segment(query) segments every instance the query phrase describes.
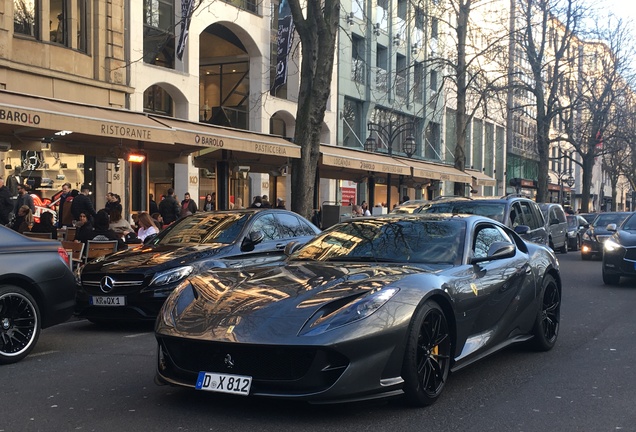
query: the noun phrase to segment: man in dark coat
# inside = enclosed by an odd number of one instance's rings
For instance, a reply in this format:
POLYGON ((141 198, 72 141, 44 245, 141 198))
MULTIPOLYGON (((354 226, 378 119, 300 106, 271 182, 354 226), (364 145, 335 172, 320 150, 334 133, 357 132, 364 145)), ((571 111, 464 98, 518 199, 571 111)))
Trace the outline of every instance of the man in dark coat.
POLYGON ((13 205, 11 192, 8 187, 4 183, 4 179, 0 178, 0 225, 4 225, 8 224, 10 219, 10 215, 13 209, 13 205))
POLYGON ((90 189, 88 185, 82 185, 80 193, 75 197, 71 203, 71 211, 74 220, 79 220, 79 216, 82 212, 86 214, 89 218, 92 221, 96 214, 93 204, 89 196, 90 192, 90 189))
POLYGON ((17 190, 18 188, 18 197, 15 203, 14 211, 16 215, 18 211, 22 205, 26 205, 30 208, 32 213, 35 213, 35 208, 34 201, 30 194, 31 189, 29 185, 25 184, 19 184, 17 190))
POLYGON ((159 212, 163 219, 164 226, 174 222, 179 218, 181 207, 177 201, 174 196, 174 188, 169 188, 167 192, 167 196, 159 203, 159 212))
POLYGON ((184 195, 184 199, 181 203, 181 207, 180 216, 182 217, 186 216, 190 214, 194 214, 198 209, 196 203, 192 200, 190 195, 187 191, 184 195))
POLYGON ((153 194, 149 194, 149 212, 147 212, 151 215, 155 213, 159 213, 159 209, 157 204, 154 198, 153 194))

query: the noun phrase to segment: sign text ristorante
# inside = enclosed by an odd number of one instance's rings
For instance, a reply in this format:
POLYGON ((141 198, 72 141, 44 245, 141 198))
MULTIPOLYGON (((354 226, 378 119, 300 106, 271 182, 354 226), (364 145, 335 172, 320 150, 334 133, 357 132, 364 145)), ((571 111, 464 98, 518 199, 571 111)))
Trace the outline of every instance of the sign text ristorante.
POLYGON ((101 134, 106 135, 127 138, 147 140, 152 140, 151 130, 126 126, 122 126, 110 124, 101 124, 101 128, 100 130, 101 134))

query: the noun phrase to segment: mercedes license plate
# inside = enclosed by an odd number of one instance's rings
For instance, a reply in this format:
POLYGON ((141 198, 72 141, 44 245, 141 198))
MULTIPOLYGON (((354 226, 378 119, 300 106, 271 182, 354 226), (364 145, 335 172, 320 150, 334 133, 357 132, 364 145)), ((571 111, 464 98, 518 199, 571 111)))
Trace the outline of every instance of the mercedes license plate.
POLYGON ((126 296, 90 296, 90 304, 96 306, 126 306, 126 296))
POLYGON ((198 376, 195 388, 198 390, 203 390, 215 392, 227 393, 247 396, 249 393, 251 385, 252 377, 236 375, 207 372, 201 371, 198 376))

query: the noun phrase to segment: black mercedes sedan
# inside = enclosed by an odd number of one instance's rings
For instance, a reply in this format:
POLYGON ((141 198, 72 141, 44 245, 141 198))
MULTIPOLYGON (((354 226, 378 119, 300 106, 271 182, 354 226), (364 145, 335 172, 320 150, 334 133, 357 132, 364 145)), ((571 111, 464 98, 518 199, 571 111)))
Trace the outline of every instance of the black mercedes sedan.
POLYGON ((583 234, 581 246, 581 256, 582 260, 589 260, 595 257, 601 258, 604 252, 603 248, 603 244, 613 233, 607 230, 607 226, 611 224, 618 226, 631 214, 628 212, 604 212, 598 214, 591 224, 587 231, 583 234))
POLYGON ((34 348, 42 329, 67 321, 72 316, 75 304, 75 295, 76 287, 74 278, 69 266, 69 256, 59 241, 34 239, 28 238, 4 226, 0 226, 0 364, 15 363, 27 356, 34 348))
POLYGON ((291 240, 304 243, 320 232, 318 228, 304 218, 291 211, 279 209, 247 209, 243 210, 196 213, 181 219, 160 233, 146 244, 90 262, 75 273, 79 285, 77 297, 77 315, 98 324, 108 324, 114 321, 151 321, 155 319, 168 294, 185 278, 205 268, 240 267, 247 265, 265 265, 285 258, 284 249, 291 240))
POLYGON ((176 385, 210 392, 304 400, 317 403, 331 403, 403 395, 408 403, 418 406, 433 404, 442 392, 451 371, 459 369, 511 344, 524 343, 541 352, 551 349, 557 341, 560 326, 561 282, 558 263, 553 251, 546 246, 523 241, 513 230, 492 219, 480 216, 429 214, 393 214, 370 218, 356 218, 335 225, 293 252, 284 263, 267 267, 206 271, 185 279, 168 298, 156 322, 155 332, 158 343, 156 383, 176 385))
POLYGON ((603 282, 608 285, 618 285, 622 276, 629 277, 636 277, 636 213, 632 213, 621 225, 612 224, 608 225, 607 229, 614 234, 604 242, 604 250, 602 264, 602 274, 603 282))

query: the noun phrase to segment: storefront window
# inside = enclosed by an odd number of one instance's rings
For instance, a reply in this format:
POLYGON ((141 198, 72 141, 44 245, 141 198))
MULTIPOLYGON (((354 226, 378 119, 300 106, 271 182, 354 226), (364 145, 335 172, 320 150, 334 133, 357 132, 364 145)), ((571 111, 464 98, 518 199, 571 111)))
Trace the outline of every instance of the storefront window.
POLYGON ((175 13, 174 0, 144 0, 144 62, 173 69, 175 65, 175 30, 174 17, 175 13))
POLYGON ((14 0, 14 32, 20 34, 34 37, 38 37, 38 32, 36 16, 36 11, 39 10, 39 2, 36 0, 14 0))

